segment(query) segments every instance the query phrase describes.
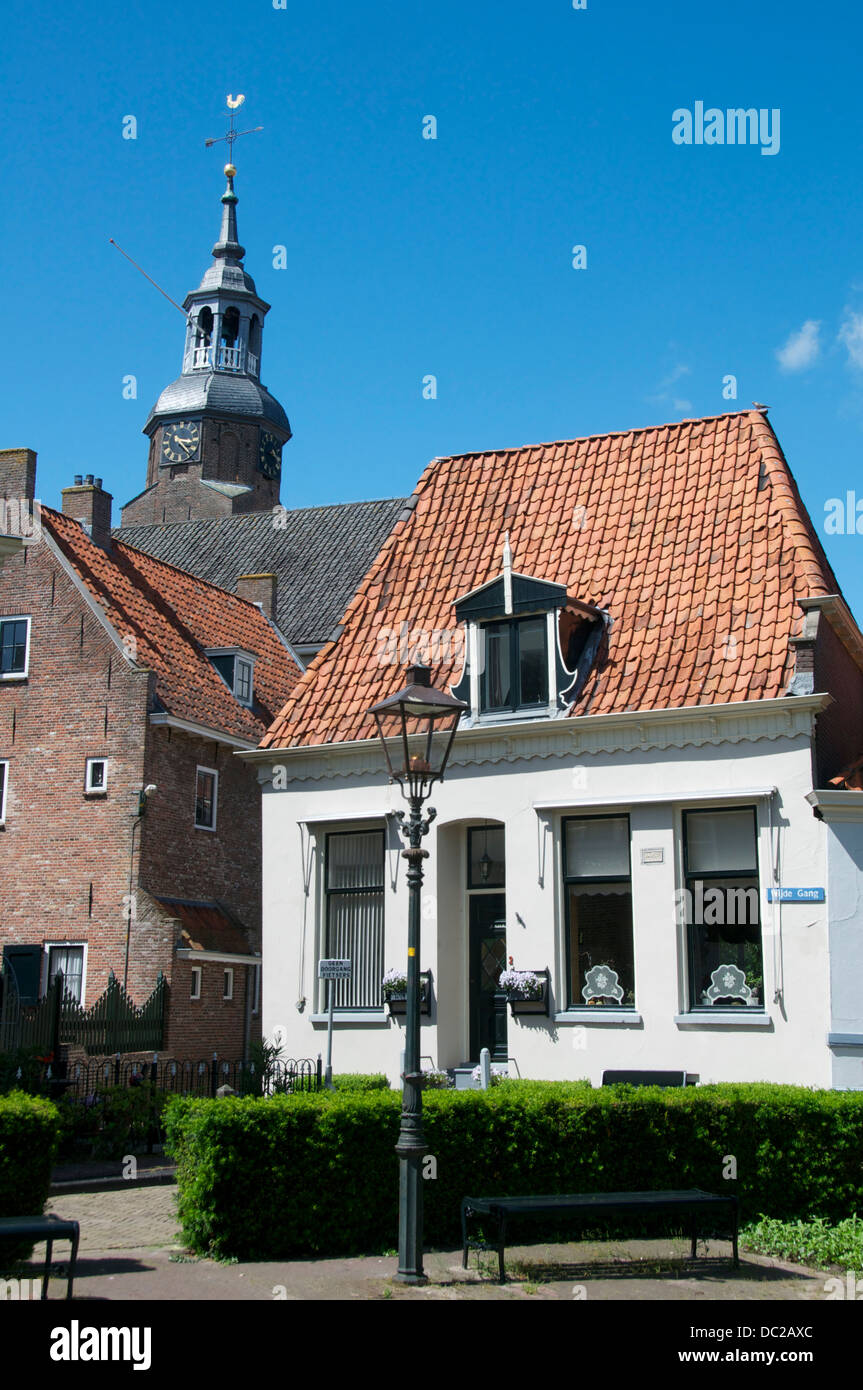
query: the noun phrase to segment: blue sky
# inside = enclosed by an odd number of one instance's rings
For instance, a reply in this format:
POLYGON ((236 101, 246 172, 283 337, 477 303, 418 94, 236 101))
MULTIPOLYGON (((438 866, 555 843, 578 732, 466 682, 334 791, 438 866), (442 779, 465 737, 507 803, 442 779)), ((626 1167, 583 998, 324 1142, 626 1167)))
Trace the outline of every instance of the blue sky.
POLYGON ((266 325, 261 378, 286 407, 295 433, 285 452, 281 500, 289 507, 408 493, 430 457, 654 424, 764 402, 850 604, 863 617, 859 535, 825 535, 825 503, 853 491, 863 503, 863 255, 860 212, 859 7, 851 3, 636 3, 488 0, 381 0, 377 2, 237 0, 15 7, 3 17, 5 329, 2 339, 2 447, 26 445, 39 451, 39 496, 53 506, 76 472, 101 474, 118 507, 143 487, 147 443, 140 431, 153 400, 181 368, 183 319, 108 243, 112 236, 178 301, 199 282, 218 230, 224 146, 205 150, 204 137, 223 133, 225 93, 246 93, 243 124, 265 127, 237 144, 239 230, 259 291, 273 306, 266 325), (759 145, 675 145, 671 113, 696 104, 781 111, 779 153, 764 156, 759 145), (587 269, 573 270, 571 247, 587 246, 587 269), (437 117, 437 140, 422 139, 424 116, 437 117), (123 376, 137 377, 137 400, 123 399, 123 376), (121 138, 125 115, 137 118, 137 140, 121 138), (737 401, 722 398, 725 376, 737 377, 737 401), (437 400, 423 399, 422 380, 437 377, 437 400), (287 247, 287 268, 273 268, 273 246, 287 247))

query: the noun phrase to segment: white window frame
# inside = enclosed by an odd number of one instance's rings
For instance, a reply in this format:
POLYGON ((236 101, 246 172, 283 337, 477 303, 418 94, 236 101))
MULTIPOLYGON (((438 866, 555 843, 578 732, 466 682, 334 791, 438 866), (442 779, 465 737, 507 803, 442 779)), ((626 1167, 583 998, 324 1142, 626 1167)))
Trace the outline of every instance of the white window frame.
POLYGON ((504 613, 498 618, 478 622, 471 620, 467 622, 467 643, 469 655, 471 716, 464 720, 465 728, 472 725, 523 722, 535 719, 554 717, 557 712, 557 675, 556 656, 558 652, 558 635, 556 630, 560 609, 545 611, 546 625, 546 643, 548 694, 547 704, 510 710, 487 711, 481 708, 482 684, 485 660, 485 627, 492 623, 511 623, 521 618, 542 617, 542 612, 513 615, 504 613))
POLYGON ((31 638, 32 622, 30 615, 20 614, 0 615, 0 641, 2 641, 2 625, 8 622, 26 622, 27 626, 25 645, 25 655, 24 670, 19 672, 0 673, 0 681, 20 681, 26 679, 29 674, 29 662, 31 638))
POLYGON ((190 1001, 200 1001, 202 996, 202 980, 203 970, 202 966, 193 965, 191 968, 191 974, 190 1001))
MULTIPOLYGON (((358 821, 338 819, 332 822, 312 823, 317 861, 317 942, 314 965, 314 985, 317 1010, 311 1020, 326 1021, 327 983, 317 977, 319 959, 325 958, 328 942, 328 911, 329 893, 327 887, 327 840, 330 835, 359 834, 378 831, 382 833, 384 854, 383 867, 382 947, 383 951, 383 969, 387 968, 386 952, 388 941, 387 925, 389 892, 393 886, 387 875, 388 827, 387 818, 375 817, 358 821)), ((380 1010, 334 1005, 334 1016, 347 1021, 357 1021, 373 1023, 380 1021, 388 1022, 389 1015, 383 1002, 380 1010)))
POLYGON ((223 992, 222 997, 223 1001, 231 1001, 234 997, 234 971, 233 967, 224 967, 223 974, 223 992))
POLYGON ((231 656, 234 660, 233 669, 233 682, 227 681, 216 668, 217 672, 242 706, 248 708, 252 707, 254 700, 254 671, 256 658, 254 654, 240 648, 215 648, 206 650, 206 655, 210 658, 231 656), (249 700, 242 699, 239 693, 239 664, 242 661, 250 667, 249 684, 249 700))
POLYGON ((194 794, 194 828, 214 833, 217 827, 219 774, 217 770, 197 764, 194 794), (198 776, 202 773, 212 775, 214 780, 212 804, 213 810, 213 825, 205 825, 197 822, 197 808, 198 798, 197 794, 198 776))
POLYGON ((103 757, 93 757, 86 760, 84 791, 86 796, 97 797, 106 795, 108 786, 108 759, 103 757), (104 779, 101 786, 96 787, 91 784, 91 775, 93 764, 101 763, 104 767, 104 779))
POLYGON ((59 949, 82 949, 81 993, 79 1002, 83 1007, 86 997, 88 946, 87 941, 79 939, 47 940, 43 942, 43 957, 41 975, 41 992, 43 997, 47 990, 50 976, 50 955, 52 950, 59 949))
POLYGON ((0 826, 5 826, 7 801, 9 778, 9 760, 5 759, 0 759, 0 774, 2 774, 2 785, 0 785, 0 826))

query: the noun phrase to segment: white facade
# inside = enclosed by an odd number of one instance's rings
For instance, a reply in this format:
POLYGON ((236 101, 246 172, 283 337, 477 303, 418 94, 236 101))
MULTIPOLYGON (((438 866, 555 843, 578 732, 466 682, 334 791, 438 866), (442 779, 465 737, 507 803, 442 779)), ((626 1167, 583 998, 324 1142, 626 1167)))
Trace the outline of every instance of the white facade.
MULTIPOLYGON (((426 838, 420 970, 432 973, 432 1008, 422 1027, 423 1067, 447 1069, 478 1061, 472 1054, 469 941, 468 828, 500 825, 504 829, 506 952, 518 970, 549 971, 549 1015, 506 1015, 506 1050, 510 1075, 549 1079, 588 1078, 597 1086, 606 1070, 686 1070, 703 1082, 759 1080, 856 1089, 863 1087, 863 803, 861 792, 812 792, 812 741, 815 717, 830 697, 817 695, 725 705, 475 726, 458 734, 444 783, 434 787, 431 802, 438 814, 426 838), (687 934, 677 896, 684 883, 683 814, 688 811, 750 807, 755 809, 763 984, 757 1003, 735 1008, 690 1000, 687 934), (579 997, 567 951, 567 912, 563 876, 563 828, 566 817, 626 815, 629 821, 635 999, 626 1007, 590 1007, 579 997), (767 889, 780 886, 825 888, 826 902, 769 902, 767 889)), ((383 969, 405 965, 409 895, 396 812, 404 807, 398 786, 388 786, 379 747, 371 742, 240 754, 258 763, 263 795, 263 1023, 265 1037, 280 1036, 287 1057, 317 1056, 326 1046, 325 994, 317 975, 318 958, 327 954, 326 836, 378 828, 384 832, 383 969)), ((381 1006, 335 1013, 334 1071, 383 1072, 398 1085, 405 1022, 381 1006)))

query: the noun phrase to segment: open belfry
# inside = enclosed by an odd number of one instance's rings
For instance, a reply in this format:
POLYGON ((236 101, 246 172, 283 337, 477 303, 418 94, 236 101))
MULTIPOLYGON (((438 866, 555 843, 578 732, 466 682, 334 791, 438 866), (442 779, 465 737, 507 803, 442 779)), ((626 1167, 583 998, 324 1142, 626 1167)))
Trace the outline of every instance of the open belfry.
MULTIPOLYGON (((255 282, 244 266, 245 249, 238 240, 237 221, 236 166, 230 161, 223 168, 228 182, 223 196, 220 235, 212 249, 212 260, 197 289, 187 295, 183 304, 187 319, 181 374, 162 391, 143 428, 150 441, 146 488, 122 508, 123 526, 216 518, 270 509, 278 505, 282 448, 292 435, 286 411, 261 382, 264 319, 270 307, 257 293, 255 282)), ((232 106, 229 151, 235 138, 232 106)))

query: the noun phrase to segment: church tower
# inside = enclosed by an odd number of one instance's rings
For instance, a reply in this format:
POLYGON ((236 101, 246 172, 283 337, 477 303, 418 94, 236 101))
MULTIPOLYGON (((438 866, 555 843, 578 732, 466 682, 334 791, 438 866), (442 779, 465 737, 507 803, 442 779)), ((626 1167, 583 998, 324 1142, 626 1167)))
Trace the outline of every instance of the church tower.
POLYGON ((212 250, 213 259, 198 288, 185 297, 187 324, 181 375, 163 390, 143 427, 150 440, 146 489, 122 509, 122 526, 212 518, 269 510, 278 504, 282 448, 292 435, 285 410, 260 382, 264 320, 270 306, 258 296, 254 282, 242 263, 246 252, 238 240, 234 164, 226 164, 227 187, 222 197, 221 235, 212 250))

